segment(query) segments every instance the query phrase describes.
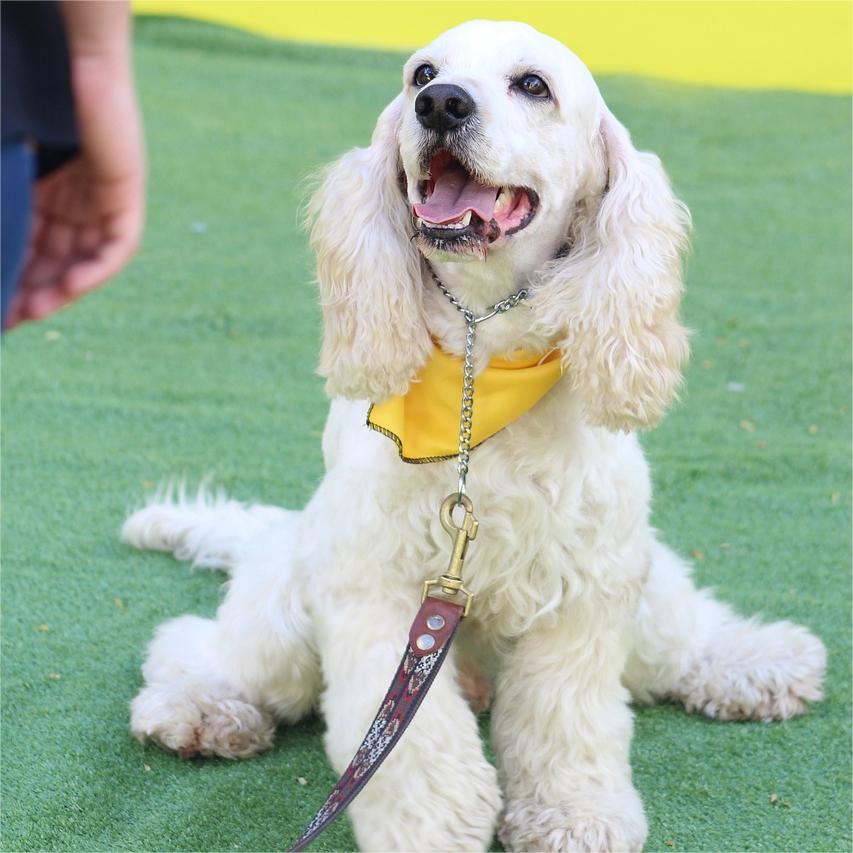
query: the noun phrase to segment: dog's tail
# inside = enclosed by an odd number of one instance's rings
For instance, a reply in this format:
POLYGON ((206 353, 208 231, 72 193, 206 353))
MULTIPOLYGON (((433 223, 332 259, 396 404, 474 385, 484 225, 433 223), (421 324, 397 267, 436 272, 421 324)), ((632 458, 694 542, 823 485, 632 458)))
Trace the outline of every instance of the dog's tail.
POLYGON ((224 570, 231 573, 246 550, 259 535, 271 529, 291 526, 298 512, 262 505, 247 505, 228 498, 222 491, 213 491, 203 483, 193 495, 188 495, 184 484, 168 483, 147 500, 146 504, 128 517, 121 530, 121 538, 139 549, 171 552, 179 560, 191 561, 192 566, 224 570))

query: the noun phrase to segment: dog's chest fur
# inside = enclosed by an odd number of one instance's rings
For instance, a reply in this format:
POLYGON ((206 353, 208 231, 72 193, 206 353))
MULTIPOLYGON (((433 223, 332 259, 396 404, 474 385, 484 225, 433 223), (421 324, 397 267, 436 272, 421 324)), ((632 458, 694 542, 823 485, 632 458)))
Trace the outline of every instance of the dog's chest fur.
MULTIPOLYGON (((636 574, 638 592, 648 559, 647 507, 649 494, 647 467, 635 438, 585 426, 567 382, 560 382, 537 406, 472 452, 468 487, 480 524, 479 534, 470 547, 464 574, 466 584, 476 596, 475 620, 494 637, 512 637, 524 632, 535 619, 581 602, 626 593, 626 575, 636 574), (613 589, 608 582, 606 551, 614 554, 613 589)), ((366 404, 339 400, 333 402, 323 444, 328 472, 321 488, 327 513, 331 501, 337 508, 329 530, 336 561, 346 558, 347 549, 373 543, 375 575, 363 579, 366 588, 381 589, 414 606, 422 580, 440 575, 446 568, 452 543, 437 518, 442 499, 456 488, 455 461, 420 464, 402 463, 393 441, 365 428, 366 404)))

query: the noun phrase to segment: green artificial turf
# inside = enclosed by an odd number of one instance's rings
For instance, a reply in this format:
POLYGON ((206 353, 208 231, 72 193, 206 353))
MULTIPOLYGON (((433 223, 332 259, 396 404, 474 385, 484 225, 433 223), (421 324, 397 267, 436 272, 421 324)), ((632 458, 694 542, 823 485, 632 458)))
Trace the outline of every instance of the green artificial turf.
MULTIPOLYGON (((319 720, 282 731, 273 750, 250 762, 184 761, 130 739, 127 705, 139 686, 141 654, 157 623, 185 612, 212 615, 220 597, 222 577, 189 571, 166 556, 132 551, 116 535, 125 514, 155 482, 168 475, 212 475, 235 496, 294 507, 302 506, 322 475, 319 439, 327 406, 314 367, 320 327, 305 238, 296 225, 305 175, 349 146, 366 143, 376 116, 398 89, 400 56, 273 43, 199 24, 145 19, 137 27, 137 65, 151 161, 149 221, 140 257, 121 278, 65 313, 10 333, 3 343, 3 513, 2 850, 279 850, 297 835, 334 780, 323 754, 319 720)), ((803 718, 773 725, 717 723, 665 706, 638 711, 632 761, 650 820, 649 850, 850 850, 850 234, 850 106, 848 98, 794 93, 725 91, 628 78, 602 78, 603 94, 641 146, 658 151, 696 220, 684 315, 696 332, 686 394, 661 427, 643 438, 656 474, 654 521, 669 544, 695 557, 697 578, 745 612, 800 621, 821 635, 830 650, 826 699, 803 718)), ((350 826, 341 820, 314 849, 352 849, 350 826)))

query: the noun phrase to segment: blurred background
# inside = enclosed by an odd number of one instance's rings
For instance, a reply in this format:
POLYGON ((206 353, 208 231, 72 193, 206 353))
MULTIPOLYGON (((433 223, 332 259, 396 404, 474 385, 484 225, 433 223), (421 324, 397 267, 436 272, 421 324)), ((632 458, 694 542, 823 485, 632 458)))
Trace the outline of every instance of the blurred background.
MULTIPOLYGON (((322 723, 316 720, 282 731, 273 750, 249 762, 183 761, 130 739, 127 704, 138 689, 143 650, 159 622, 182 613, 214 614, 224 579, 122 546, 116 533, 126 513, 164 478, 210 476, 238 499, 302 506, 323 474, 319 443, 327 406, 315 368, 320 325, 306 237, 297 224, 308 175, 347 148, 366 144, 380 110, 398 92, 405 55, 455 23, 474 17, 522 19, 568 44, 592 69, 612 111, 631 131, 637 146, 658 153, 695 220, 683 315, 696 333, 684 397, 660 428, 643 437, 657 483, 653 520, 665 540, 694 561, 697 577, 742 611, 803 622, 820 635, 830 650, 826 699, 803 718, 774 725, 715 723, 666 706, 638 710, 632 761, 651 824, 647 850, 850 850, 851 846, 850 452, 851 448, 851 16, 845 2, 347 3, 135 2, 134 60, 149 162, 146 227, 139 255, 118 278, 68 309, 9 331, 2 342, 3 787, 0 845, 5 850, 278 850, 295 838, 335 780, 321 749, 322 723)), ((343 820, 316 842, 314 850, 352 849, 353 839, 343 820)))
POLYGON ((251 0, 208 2, 201 0, 133 0, 133 9, 139 15, 176 15, 228 25, 262 35, 309 43, 412 52, 455 24, 475 18, 522 20, 570 46, 595 74, 639 74, 668 80, 743 88, 779 88, 842 93, 850 93, 850 7, 846 2, 795 2, 716 2, 685 2, 630 0, 555 2, 433 2, 426 8, 400 2, 255 2, 251 0))

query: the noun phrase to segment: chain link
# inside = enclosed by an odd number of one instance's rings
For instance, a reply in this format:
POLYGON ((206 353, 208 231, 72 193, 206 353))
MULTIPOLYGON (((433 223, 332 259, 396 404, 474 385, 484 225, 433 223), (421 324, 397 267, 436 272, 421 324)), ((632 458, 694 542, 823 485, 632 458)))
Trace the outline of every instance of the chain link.
POLYGON ((462 315, 466 324, 466 331, 463 370, 463 381, 459 436, 459 448, 457 466, 459 475, 457 504, 462 503, 462 497, 465 493, 466 479, 468 473, 472 436, 474 389, 474 369, 473 358, 477 324, 510 310, 528 297, 529 291, 523 287, 509 297, 496 303, 484 314, 478 317, 458 300, 443 284, 430 266, 429 271, 438 288, 448 300, 462 315))
POLYGON ((459 437, 459 449, 457 466, 459 474, 458 493, 460 497, 465 493, 465 482, 469 467, 470 446, 472 437, 473 415, 474 379, 473 370, 473 355, 476 327, 474 315, 470 311, 466 311, 463 315, 467 325, 465 343, 463 374, 463 382, 459 437))

